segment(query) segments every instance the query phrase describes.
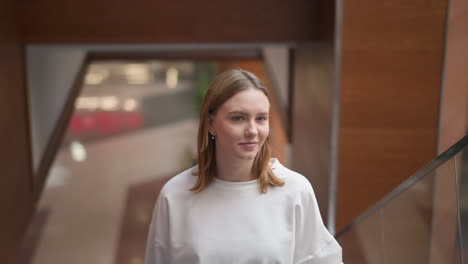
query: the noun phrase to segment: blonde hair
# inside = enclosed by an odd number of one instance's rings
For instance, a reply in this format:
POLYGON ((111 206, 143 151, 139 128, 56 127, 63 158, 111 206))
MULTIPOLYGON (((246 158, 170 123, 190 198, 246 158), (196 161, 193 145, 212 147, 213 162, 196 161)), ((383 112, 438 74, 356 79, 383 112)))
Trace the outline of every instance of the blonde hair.
MULTIPOLYGON (((190 190, 195 193, 201 192, 212 180, 216 171, 215 148, 215 144, 214 140, 210 140, 210 136, 208 131, 210 115, 214 115, 221 106, 230 98, 242 90, 251 89, 258 89, 262 91, 270 102, 270 96, 268 91, 254 74, 241 69, 230 69, 219 74, 215 78, 208 89, 203 102, 200 114, 198 137, 198 170, 192 173, 199 178, 196 183, 190 190)), ((284 185, 284 181, 275 175, 272 171, 269 165, 271 154, 271 138, 269 134, 255 158, 252 168, 252 174, 258 176, 261 193, 266 193, 269 185, 276 186, 280 186, 284 185)))

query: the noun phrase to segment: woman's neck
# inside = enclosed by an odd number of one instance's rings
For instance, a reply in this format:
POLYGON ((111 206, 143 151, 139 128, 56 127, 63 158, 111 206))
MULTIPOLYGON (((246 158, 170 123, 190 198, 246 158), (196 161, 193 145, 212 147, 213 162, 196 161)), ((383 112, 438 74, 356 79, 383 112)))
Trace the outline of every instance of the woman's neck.
POLYGON ((217 156, 216 161, 217 168, 216 177, 222 180, 232 182, 243 182, 248 181, 255 180, 255 178, 252 174, 252 168, 254 160, 245 160, 233 158, 234 159, 229 159, 221 158, 217 156))

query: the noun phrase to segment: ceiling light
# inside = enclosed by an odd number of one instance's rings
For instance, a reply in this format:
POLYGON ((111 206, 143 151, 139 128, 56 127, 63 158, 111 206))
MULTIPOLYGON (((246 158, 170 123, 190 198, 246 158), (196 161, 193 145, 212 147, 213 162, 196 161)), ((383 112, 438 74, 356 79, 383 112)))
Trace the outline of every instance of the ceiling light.
POLYGON ((100 107, 102 110, 109 111, 113 111, 117 109, 118 105, 118 98, 114 96, 105 96, 100 99, 100 107))
POLYGON ((135 111, 138 106, 138 104, 137 100, 133 99, 134 98, 129 98, 124 101, 123 108, 126 111, 130 112, 135 111))
POLYGON ((81 162, 85 161, 87 156, 85 147, 79 142, 77 141, 73 141, 70 146, 70 152, 73 160, 77 162, 81 162))
POLYGON ((147 65, 145 64, 127 64, 124 69, 124 73, 127 79, 128 83, 133 84, 144 84, 149 82, 151 78, 149 69, 147 65))
POLYGON ((85 84, 88 85, 97 85, 103 82, 109 75, 109 70, 105 68, 93 65, 91 65, 85 77, 85 84))
POLYGON ((170 88, 174 88, 177 86, 178 82, 178 71, 176 68, 172 67, 168 69, 166 73, 166 85, 170 88))
POLYGON ((78 97, 75 103, 75 109, 78 110, 87 110, 92 111, 96 110, 99 104, 99 100, 98 97, 78 97))

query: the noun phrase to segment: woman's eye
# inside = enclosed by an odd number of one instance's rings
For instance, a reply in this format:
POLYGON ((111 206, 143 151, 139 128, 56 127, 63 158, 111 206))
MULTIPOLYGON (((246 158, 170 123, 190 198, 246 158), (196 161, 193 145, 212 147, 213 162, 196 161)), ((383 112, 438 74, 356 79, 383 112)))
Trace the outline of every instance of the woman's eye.
POLYGON ((266 121, 267 119, 267 117, 263 116, 262 117, 258 117, 257 120, 262 121, 266 121))
POLYGON ((238 121, 243 120, 243 117, 241 116, 233 116, 231 119, 235 121, 238 121))

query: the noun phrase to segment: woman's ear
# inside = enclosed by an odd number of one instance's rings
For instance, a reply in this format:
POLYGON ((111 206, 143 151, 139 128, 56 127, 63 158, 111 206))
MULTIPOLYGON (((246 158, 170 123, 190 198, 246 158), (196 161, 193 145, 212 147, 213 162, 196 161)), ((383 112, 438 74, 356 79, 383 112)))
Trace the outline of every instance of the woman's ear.
POLYGON ((215 136, 216 135, 214 127, 214 115, 210 114, 208 118, 208 130, 210 134, 211 135, 215 136))

